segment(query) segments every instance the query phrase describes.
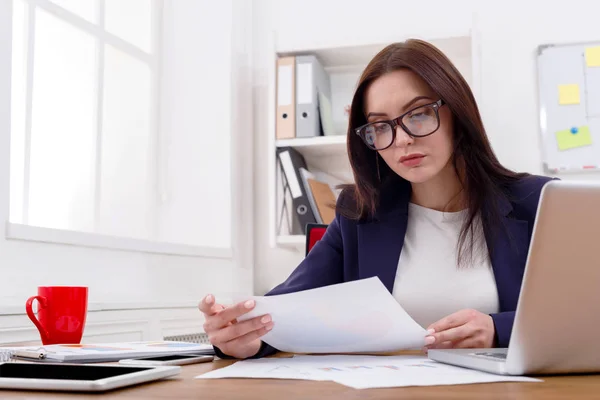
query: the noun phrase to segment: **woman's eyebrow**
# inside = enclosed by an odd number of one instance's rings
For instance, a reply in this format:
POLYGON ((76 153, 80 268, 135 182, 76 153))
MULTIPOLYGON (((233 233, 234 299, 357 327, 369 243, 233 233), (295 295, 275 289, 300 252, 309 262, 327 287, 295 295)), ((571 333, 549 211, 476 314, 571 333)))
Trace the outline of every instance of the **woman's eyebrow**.
MULTIPOLYGON (((417 96, 407 103, 403 108, 403 110, 407 110, 408 109, 413 105, 420 100, 431 100, 433 99, 427 96, 417 96)), ((388 115, 389 114, 378 112, 370 112, 366 115, 367 120, 371 117, 387 117, 388 115)))
POLYGON ((417 96, 410 101, 404 106, 404 110, 406 110, 409 108, 417 102, 424 99, 433 101, 433 99, 427 96, 417 96))
POLYGON ((374 112, 370 112, 369 114, 368 112, 367 119, 369 119, 371 117, 384 117, 388 115, 386 113, 374 112))

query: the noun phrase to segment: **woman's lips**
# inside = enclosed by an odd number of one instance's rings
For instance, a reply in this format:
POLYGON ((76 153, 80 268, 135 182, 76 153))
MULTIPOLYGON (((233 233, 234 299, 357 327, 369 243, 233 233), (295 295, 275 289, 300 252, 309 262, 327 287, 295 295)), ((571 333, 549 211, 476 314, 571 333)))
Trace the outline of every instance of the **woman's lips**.
POLYGON ((422 161, 425 156, 421 154, 416 154, 414 155, 409 155, 401 158, 400 161, 404 166, 410 167, 414 167, 420 165, 422 161))

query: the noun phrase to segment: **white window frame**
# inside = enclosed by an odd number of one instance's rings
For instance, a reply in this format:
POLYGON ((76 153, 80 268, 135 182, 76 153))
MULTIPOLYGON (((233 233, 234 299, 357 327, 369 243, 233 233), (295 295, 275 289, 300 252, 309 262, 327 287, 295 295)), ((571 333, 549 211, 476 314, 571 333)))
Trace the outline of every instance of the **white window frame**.
POLYGON ((98 23, 92 23, 72 12, 48 0, 23 0, 28 4, 27 17, 28 26, 26 58, 27 70, 25 119, 25 150, 22 223, 6 222, 5 239, 74 245, 78 246, 121 250, 160 254, 231 259, 234 255, 231 248, 208 247, 155 241, 60 229, 47 228, 28 225, 29 177, 31 138, 31 129, 35 26, 35 11, 37 7, 91 35, 98 41, 96 64, 96 113, 95 182, 94 189, 95 209, 94 222, 98 222, 100 199, 102 124, 104 44, 110 45, 149 65, 153 75, 151 91, 152 95, 153 118, 151 138, 154 152, 151 158, 156 160, 150 172, 156 177, 156 201, 159 205, 165 186, 163 168, 166 163, 161 148, 161 136, 159 130, 159 114, 160 63, 161 24, 163 0, 151 0, 153 9, 152 18, 152 51, 148 53, 104 29, 104 12, 105 0, 98 0, 98 23))

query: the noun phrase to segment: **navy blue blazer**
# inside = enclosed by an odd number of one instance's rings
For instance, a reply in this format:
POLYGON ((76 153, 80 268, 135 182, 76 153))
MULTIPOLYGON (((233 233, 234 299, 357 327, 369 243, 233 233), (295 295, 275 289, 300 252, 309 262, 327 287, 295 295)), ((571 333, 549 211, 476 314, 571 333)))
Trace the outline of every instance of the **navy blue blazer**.
MULTIPOLYGON (((406 181, 396 180, 382 192, 380 204, 374 217, 363 221, 352 220, 337 214, 321 240, 317 242, 308 255, 286 280, 266 295, 274 295, 300 291, 350 281, 377 276, 391 293, 407 227, 410 186, 406 181)), ((499 312, 491 315, 495 326, 497 347, 507 347, 509 342, 540 195, 542 188, 552 178, 530 175, 506 187, 502 196, 488 200, 497 203, 505 229, 497 229, 493 232, 484 232, 488 246, 492 245, 491 263, 495 278, 499 299, 499 312)), ((278 351, 265 343, 255 357, 262 357, 278 351)), ((345 201, 342 193, 339 202, 345 201)))

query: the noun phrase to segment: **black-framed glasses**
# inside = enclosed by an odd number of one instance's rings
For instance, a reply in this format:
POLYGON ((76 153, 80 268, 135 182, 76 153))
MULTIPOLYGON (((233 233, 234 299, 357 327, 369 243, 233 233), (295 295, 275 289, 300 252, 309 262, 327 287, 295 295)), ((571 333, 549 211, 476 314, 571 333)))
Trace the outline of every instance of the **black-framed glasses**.
POLYGON ((369 123, 355 129, 355 133, 360 136, 364 143, 372 150, 383 150, 389 147, 394 143, 396 135, 396 127, 399 126, 409 135, 413 137, 424 137, 433 134, 440 127, 439 109, 446 103, 441 99, 435 102, 417 107, 408 111, 395 119, 369 123))

